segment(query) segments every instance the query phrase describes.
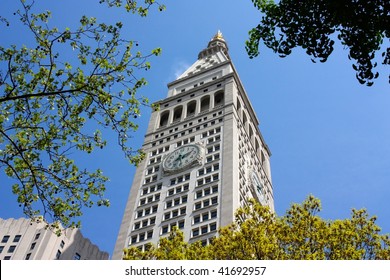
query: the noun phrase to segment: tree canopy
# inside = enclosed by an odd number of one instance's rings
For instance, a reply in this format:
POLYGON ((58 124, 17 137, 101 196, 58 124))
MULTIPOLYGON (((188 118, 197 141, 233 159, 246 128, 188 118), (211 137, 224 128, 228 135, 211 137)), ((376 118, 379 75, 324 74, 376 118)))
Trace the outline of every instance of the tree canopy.
MULTIPOLYGON (((138 126, 134 121, 140 114, 141 105, 148 105, 148 99, 137 94, 137 90, 148 83, 140 76, 138 70, 151 68, 148 58, 161 54, 161 48, 156 48, 145 55, 139 50, 138 43, 123 36, 124 24, 119 21, 114 23, 99 22, 97 18, 85 15, 80 18, 78 23, 62 21, 70 25, 79 25, 75 28, 60 28, 51 23, 52 13, 33 0, 20 0, 19 7, 9 18, 9 11, 2 11, 0 17, 0 30, 22 30, 26 42, 22 45, 3 43, 0 47, 0 170, 15 181, 12 190, 25 214, 31 218, 41 214, 51 220, 60 222, 65 226, 79 226, 80 222, 76 220, 82 213, 82 208, 97 205, 109 206, 109 200, 105 198, 105 184, 108 179, 100 169, 92 170, 78 165, 73 157, 75 153, 92 153, 96 148, 103 149, 107 143, 104 136, 104 131, 111 130, 116 134, 118 144, 131 163, 136 164, 145 157, 142 151, 129 146, 129 139, 138 126)), ((146 0, 142 3, 135 1, 109 0, 100 0, 99 3, 110 8, 122 8, 130 13, 145 17, 153 6, 162 11, 165 7, 152 0, 146 0)))
POLYGON ((143 252, 134 246, 125 250, 124 259, 186 259, 190 260, 201 259, 236 260, 359 260, 390 259, 390 239, 388 234, 380 234, 381 229, 376 223, 376 217, 370 217, 365 209, 357 210, 352 210, 351 218, 342 220, 328 221, 323 219, 318 215, 321 209, 321 204, 318 198, 310 196, 301 204, 293 204, 284 216, 279 217, 267 208, 253 201, 237 211, 235 222, 230 225, 219 230, 219 234, 210 245, 202 246, 200 241, 189 244, 185 242, 183 234, 176 229, 171 232, 169 236, 161 239, 158 246, 150 244, 149 249, 143 252))
POLYGON ((356 77, 361 84, 372 85, 374 80, 380 75, 374 70, 380 60, 383 65, 390 65, 390 5, 388 0, 280 0, 277 4, 271 0, 252 0, 253 4, 262 14, 260 23, 249 32, 250 37, 246 44, 246 50, 251 58, 259 55, 260 42, 283 57, 289 56, 294 48, 299 47, 303 48, 313 61, 325 62, 333 51, 336 37, 343 46, 349 50, 348 58, 354 61, 352 66, 356 73, 356 77), (381 52, 381 59, 375 58, 381 52))

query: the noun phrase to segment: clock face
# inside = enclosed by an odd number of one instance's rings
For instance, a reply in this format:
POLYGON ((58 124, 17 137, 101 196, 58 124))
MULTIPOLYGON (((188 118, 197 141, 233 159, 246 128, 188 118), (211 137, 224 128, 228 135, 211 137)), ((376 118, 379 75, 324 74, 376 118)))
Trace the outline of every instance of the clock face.
POLYGON ((197 160, 200 153, 200 148, 196 145, 191 145, 193 144, 189 145, 183 146, 177 149, 172 152, 164 159, 163 163, 163 167, 165 171, 174 171, 182 169, 190 166, 197 160))

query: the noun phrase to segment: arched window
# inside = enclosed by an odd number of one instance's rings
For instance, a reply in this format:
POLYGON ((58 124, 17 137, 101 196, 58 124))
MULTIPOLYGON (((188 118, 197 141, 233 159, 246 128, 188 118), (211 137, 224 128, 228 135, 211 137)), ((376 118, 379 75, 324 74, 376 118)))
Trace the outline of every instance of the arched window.
POLYGON ((249 139, 253 144, 253 130, 251 125, 249 125, 249 139))
POLYGON ((160 127, 166 126, 168 124, 169 116, 169 111, 164 111, 166 112, 162 112, 160 116, 160 127))
POLYGON ((261 153, 261 163, 264 164, 266 160, 263 150, 261 153))
POLYGON ((214 96, 214 106, 216 107, 220 105, 223 105, 224 103, 224 93, 222 90, 221 92, 217 92, 214 96))
POLYGON ((176 122, 181 120, 181 119, 183 108, 184 107, 180 106, 178 107, 177 107, 174 109, 173 122, 176 122))
POLYGON ((202 98, 201 101, 201 112, 209 110, 210 104, 210 96, 206 96, 202 98))
POLYGON ((255 139, 255 151, 258 156, 260 156, 260 146, 258 140, 259 139, 255 139))
POLYGON ((238 97, 237 96, 236 102, 237 102, 236 106, 237 112, 238 117, 241 119, 241 109, 242 107, 238 97))
POLYGON ((265 155, 263 151, 261 151, 261 161, 262 167, 265 172, 270 179, 271 176, 269 162, 269 160, 267 156, 265 155))
POLYGON ((192 101, 188 103, 187 106, 187 116, 185 117, 189 117, 195 115, 196 107, 196 103, 197 105, 196 101, 192 101))
POLYGON ((247 124, 247 117, 245 113, 243 113, 243 124, 246 130, 247 124))

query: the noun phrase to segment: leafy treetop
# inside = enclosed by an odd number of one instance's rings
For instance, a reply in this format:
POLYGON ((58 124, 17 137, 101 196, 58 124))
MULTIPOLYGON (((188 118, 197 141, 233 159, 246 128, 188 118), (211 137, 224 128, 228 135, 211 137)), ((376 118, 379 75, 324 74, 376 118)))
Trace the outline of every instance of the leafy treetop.
POLYGON ((388 0, 280 0, 277 4, 271 0, 252 0, 255 7, 263 14, 259 24, 249 32, 250 37, 246 44, 246 50, 251 58, 258 56, 260 42, 277 53, 282 57, 287 57, 295 47, 302 47, 314 62, 318 61, 325 62, 333 51, 336 37, 349 51, 348 58, 354 61, 353 68, 356 72, 356 77, 360 83, 371 86, 380 73, 373 71, 377 64, 375 56, 382 48, 382 62, 385 66, 390 64, 390 48, 389 44, 390 34, 390 4, 388 0))
MULTIPOLYGON (((27 37, 32 35, 33 41, 27 44, 34 47, 12 45, 8 46, 0 46, 0 168, 11 178, 15 180, 12 190, 25 214, 31 218, 39 215, 48 216, 53 221, 61 222, 65 226, 79 226, 80 222, 74 219, 82 215, 82 207, 109 206, 109 200, 104 197, 106 183, 108 179, 100 169, 92 171, 77 164, 73 158, 75 153, 92 153, 95 148, 103 149, 107 143, 103 136, 102 129, 108 129, 116 132, 118 144, 131 163, 137 165, 144 157, 144 153, 129 146, 128 141, 132 134, 138 127, 134 120, 140 115, 140 105, 148 105, 148 98, 137 96, 137 91, 148 83, 145 79, 136 75, 140 69, 150 70, 149 57, 160 55, 162 49, 156 48, 146 55, 137 50, 138 42, 123 38, 124 25, 120 21, 110 25, 99 21, 94 17, 82 16, 79 21, 78 27, 72 30, 68 28, 60 29, 50 24, 51 11, 35 12, 40 9, 34 1, 20 0, 20 8, 14 14, 19 20, 27 37)), ((158 5, 160 10, 166 8, 152 0, 145 0, 143 5, 134 1, 103 0, 99 2, 112 7, 123 7, 129 12, 145 16, 152 5, 158 5)), ((0 28, 12 28, 11 21, 0 16, 0 28)))
POLYGON ((228 226, 220 229, 218 237, 215 237, 210 245, 202 246, 200 241, 189 244, 184 241, 184 236, 178 229, 174 229, 169 236, 161 239, 158 246, 151 244, 147 251, 142 251, 135 247, 125 249, 124 259, 186 259, 190 260, 201 259, 235 260, 359 260, 390 259, 390 236, 381 234, 375 217, 369 217, 366 210, 352 210, 351 218, 343 220, 327 221, 318 216, 321 209, 320 201, 313 196, 309 196, 302 204, 293 204, 284 216, 278 217, 267 207, 262 206, 253 200, 246 206, 237 210, 235 222, 228 226))

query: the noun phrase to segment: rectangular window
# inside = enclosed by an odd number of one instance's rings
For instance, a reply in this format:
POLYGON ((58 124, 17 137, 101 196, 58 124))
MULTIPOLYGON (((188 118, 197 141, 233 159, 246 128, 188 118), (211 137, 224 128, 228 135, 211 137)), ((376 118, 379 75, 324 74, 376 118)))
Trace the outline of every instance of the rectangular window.
POLYGON ((2 253, 4 249, 4 246, 0 246, 0 253, 2 253))
POLYGON ((33 250, 35 248, 36 244, 35 242, 31 244, 30 249, 31 250, 33 250))
POLYGON ((9 235, 5 235, 5 237, 4 235, 1 242, 3 243, 7 243, 9 239, 10 236, 9 235))
POLYGON ((195 237, 199 235, 199 229, 194 229, 192 232, 192 236, 195 237))
POLYGON ((15 251, 16 247, 17 246, 14 245, 10 246, 7 252, 9 253, 13 253, 15 251))
POLYGON ((64 248, 65 244, 66 243, 62 240, 60 244, 60 247, 63 248, 64 248))
POLYGON ((61 255, 62 254, 60 250, 58 250, 56 254, 56 255, 55 259, 58 260, 60 259, 61 255))
POLYGON ((180 198, 176 198, 174 201, 174 205, 176 205, 180 204, 180 198))
POLYGON ((25 260, 29 260, 31 256, 31 253, 30 253, 26 255, 25 260))
POLYGON ((19 242, 21 237, 21 235, 16 235, 14 238, 13 242, 19 242))
POLYGON ((76 252, 73 259, 76 260, 81 260, 81 255, 77 253, 76 252))
POLYGON ((2 259, 5 260, 10 260, 11 258, 11 256, 6 256, 2 259))

